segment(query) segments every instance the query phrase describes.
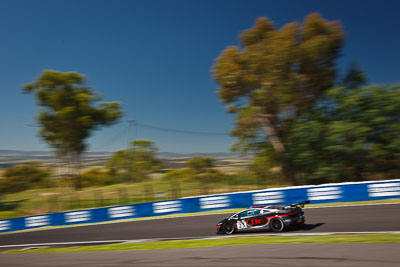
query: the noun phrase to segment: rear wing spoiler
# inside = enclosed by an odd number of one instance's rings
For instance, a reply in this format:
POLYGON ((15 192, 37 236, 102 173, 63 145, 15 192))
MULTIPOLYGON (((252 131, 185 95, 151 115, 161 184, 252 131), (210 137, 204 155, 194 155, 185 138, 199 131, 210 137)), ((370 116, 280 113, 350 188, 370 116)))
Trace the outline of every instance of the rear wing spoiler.
POLYGON ((310 202, 308 199, 307 201, 304 201, 297 203, 292 204, 289 206, 296 207, 298 206, 303 208, 305 204, 309 204, 310 202))

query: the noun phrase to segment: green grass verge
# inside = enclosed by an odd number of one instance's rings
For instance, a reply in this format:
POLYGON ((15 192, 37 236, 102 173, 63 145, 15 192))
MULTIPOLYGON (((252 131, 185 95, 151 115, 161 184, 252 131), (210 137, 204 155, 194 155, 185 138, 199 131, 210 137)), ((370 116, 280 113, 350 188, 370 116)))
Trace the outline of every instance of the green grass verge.
POLYGON ((86 246, 81 246, 62 248, 53 248, 29 250, 10 250, 2 253, 51 253, 55 252, 59 253, 72 252, 108 251, 144 250, 161 249, 169 249, 192 248, 203 247, 226 246, 238 245, 261 244, 287 244, 310 243, 365 243, 388 242, 400 242, 400 234, 362 234, 360 235, 340 235, 318 236, 273 236, 251 237, 241 237, 217 239, 195 240, 163 241, 139 243, 127 243, 106 245, 86 246))

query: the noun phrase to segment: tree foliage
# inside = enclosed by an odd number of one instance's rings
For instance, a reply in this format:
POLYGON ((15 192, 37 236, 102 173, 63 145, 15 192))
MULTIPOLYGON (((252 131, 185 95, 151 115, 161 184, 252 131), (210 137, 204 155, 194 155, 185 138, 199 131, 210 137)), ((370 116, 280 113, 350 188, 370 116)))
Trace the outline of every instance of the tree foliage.
POLYGON ((358 88, 364 85, 366 85, 367 81, 367 77, 365 73, 354 63, 352 63, 343 79, 342 84, 343 87, 350 88, 358 88))
POLYGON ((130 164, 132 159, 132 155, 129 155, 128 150, 119 150, 115 152, 114 153, 111 158, 107 161, 106 166, 106 167, 109 171, 110 176, 119 176, 124 173, 128 174, 130 168, 130 164))
POLYGON ((171 182, 188 182, 192 181, 194 174, 195 173, 191 170, 187 168, 182 168, 184 169, 176 169, 168 171, 163 177, 163 180, 171 182))
POLYGON ((275 158, 282 166, 283 173, 287 180, 296 185, 296 171, 289 156, 288 139, 288 134, 293 123, 300 115, 311 112, 314 105, 324 92, 333 85, 336 73, 335 61, 338 57, 344 35, 340 25, 337 21, 329 22, 322 18, 317 14, 310 14, 302 24, 291 23, 278 30, 267 18, 259 18, 253 28, 243 32, 240 38, 240 45, 226 48, 216 61, 213 71, 215 79, 219 85, 218 93, 222 101, 227 105, 228 111, 236 114, 236 127, 231 133, 240 140, 233 148, 245 151, 250 150, 259 151, 265 149, 265 144, 269 143, 276 154, 275 158))
POLYGON ((132 170, 133 174, 140 180, 147 178, 150 173, 162 169, 164 166, 161 161, 157 157, 157 153, 158 149, 151 140, 136 140, 132 142, 133 146, 133 150, 132 155, 133 159, 132 170))
MULTIPOLYGON (((270 184, 278 184, 282 182, 282 177, 279 175, 280 167, 277 167, 276 160, 274 160, 274 154, 273 150, 269 147, 269 143, 264 146, 268 148, 258 151, 255 156, 250 166, 250 173, 255 177, 257 184, 261 185, 269 183, 270 184)), ((283 182, 285 185, 285 180, 283 182)))
POLYGON ((164 166, 161 161, 157 157, 157 153, 158 149, 151 140, 134 140, 131 147, 125 150, 120 150, 115 153, 107 163, 107 167, 109 168, 111 174, 115 176, 123 177, 127 180, 139 181, 147 179, 149 174, 155 171, 160 170, 164 166))
POLYGON ((39 105, 44 108, 39 113, 37 118, 41 127, 40 134, 43 139, 54 148, 58 156, 79 163, 81 154, 87 149, 87 145, 85 141, 90 135, 92 131, 98 129, 103 126, 108 126, 116 123, 121 116, 120 103, 116 102, 104 102, 96 103, 101 99, 86 85, 85 76, 74 72, 68 72, 64 73, 56 71, 49 70, 41 73, 35 82, 24 85, 24 93, 34 93, 39 105))
POLYGON ((400 86, 370 86, 351 89, 344 87, 331 88, 326 95, 325 101, 321 102, 316 113, 310 116, 304 116, 295 122, 291 131, 290 144, 293 160, 298 170, 302 172, 306 183, 336 182, 385 178, 386 179, 397 178, 399 174, 400 158, 400 86))
POLYGON ((80 178, 82 188, 86 187, 99 186, 105 186, 117 183, 118 181, 112 178, 115 178, 111 176, 110 177, 109 173, 103 171, 103 170, 97 168, 93 168, 84 172, 79 175, 79 180, 80 178))
POLYGON ((89 136, 91 131, 97 129, 101 126, 107 126, 116 123, 122 113, 119 108, 120 104, 117 102, 103 102, 96 106, 94 105, 101 98, 85 85, 85 77, 80 74, 72 72, 63 73, 56 71, 44 71, 35 82, 24 85, 24 92, 29 93, 33 92, 38 100, 38 104, 43 107, 38 116, 38 121, 42 127, 40 132, 45 141, 55 148, 60 155, 65 156, 71 153, 80 154, 84 152, 87 147, 84 141, 89 136))
POLYGON ((41 167, 37 164, 27 164, 23 165, 15 166, 5 169, 3 174, 4 178, 0 180, 0 192, 4 194, 14 193, 19 192, 33 188, 46 188, 52 186, 53 184, 49 178, 49 170, 41 167))
POLYGON ((193 170, 195 174, 200 174, 204 173, 209 172, 215 167, 214 160, 213 158, 209 157, 196 157, 189 159, 187 162, 188 167, 192 170, 193 170))
POLYGON ((214 158, 210 157, 196 157, 192 158, 187 161, 187 165, 192 173, 193 178, 198 181, 205 184, 210 183, 216 180, 221 178, 223 175, 219 172, 214 169, 215 167, 215 162, 214 158))

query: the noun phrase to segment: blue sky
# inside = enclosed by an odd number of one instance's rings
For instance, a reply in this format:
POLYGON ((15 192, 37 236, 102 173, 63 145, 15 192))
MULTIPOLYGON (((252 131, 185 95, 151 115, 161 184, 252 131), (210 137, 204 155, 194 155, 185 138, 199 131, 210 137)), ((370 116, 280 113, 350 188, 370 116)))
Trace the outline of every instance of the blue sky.
MULTIPOLYGON (((214 61, 225 47, 237 44, 237 36, 244 30, 250 28, 258 17, 265 16, 274 21, 277 27, 293 21, 302 21, 306 15, 312 12, 320 12, 326 19, 342 21, 347 37, 338 66, 342 72, 353 61, 365 70, 371 83, 391 84, 400 82, 400 38, 399 1, 294 1, 242 1, 226 0, 203 1, 181 0, 115 1, 84 0, 78 1, 2 0, 0 7, 0 149, 35 150, 49 150, 48 146, 39 139, 36 127, 26 126, 34 123, 38 108, 32 95, 21 94, 21 85, 31 82, 44 70, 75 71, 86 75, 90 87, 103 96, 103 101, 119 101, 123 103, 124 117, 119 124, 95 132, 89 140, 89 151, 112 151, 126 147, 127 133, 127 120, 133 119, 140 123, 166 128, 203 132, 228 133, 233 126, 233 116, 226 113, 215 92, 217 87, 210 74, 214 61)), ((234 141, 231 137, 220 135, 198 135, 168 132, 138 126, 137 138, 153 140, 163 152, 226 152, 234 141)))

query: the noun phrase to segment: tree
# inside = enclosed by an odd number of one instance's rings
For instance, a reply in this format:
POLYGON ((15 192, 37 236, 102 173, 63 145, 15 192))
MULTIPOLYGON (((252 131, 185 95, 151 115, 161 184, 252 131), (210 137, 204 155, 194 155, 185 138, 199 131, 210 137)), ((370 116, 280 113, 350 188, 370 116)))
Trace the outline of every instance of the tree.
POLYGON ((129 174, 130 166, 132 159, 132 155, 129 155, 128 150, 117 150, 107 162, 106 164, 106 168, 108 168, 110 177, 111 176, 115 176, 113 177, 122 176, 124 173, 126 178, 131 178, 126 176, 130 175, 129 174))
POLYGON ((326 90, 333 85, 336 73, 335 66, 335 61, 338 57, 344 36, 340 23, 326 21, 317 14, 311 14, 305 20, 303 24, 291 23, 277 30, 267 18, 259 18, 254 27, 242 33, 239 47, 227 47, 216 61, 213 71, 214 77, 219 85, 218 92, 220 98, 227 106, 229 112, 236 114, 236 127, 231 133, 239 139, 233 148, 244 151, 253 150, 258 151, 270 148, 276 154, 275 158, 281 167, 284 177, 293 184, 297 184, 296 170, 290 157, 290 151, 287 145, 289 132, 293 122, 303 114, 311 112, 314 104, 326 90))
POLYGON ((182 168, 184 169, 174 169, 167 172, 163 177, 164 180, 171 182, 186 182, 191 181, 193 173, 190 169, 186 168, 182 168))
MULTIPOLYGON (((189 159, 187 162, 189 169, 193 174, 196 180, 205 184, 207 184, 217 179, 222 177, 223 175, 217 171, 213 169, 215 166, 215 162, 213 158, 211 157, 196 157, 189 159)), ((209 191, 206 188, 205 192, 209 191)))
POLYGON ((325 100, 319 105, 318 112, 310 116, 305 116, 299 119, 294 123, 289 144, 292 150, 292 157, 297 169, 303 173, 307 183, 337 182, 386 178, 384 179, 398 178, 400 162, 400 86, 372 86, 352 88, 338 87, 330 89, 326 94, 325 100))
POLYGON ((276 163, 273 159, 273 155, 270 155, 272 150, 268 149, 263 150, 265 151, 258 151, 253 160, 250 166, 250 171, 255 177, 258 185, 262 185, 268 183, 276 184, 281 182, 281 177, 276 173, 279 171, 279 167, 276 167, 276 163))
POLYGON ((48 187, 52 186, 52 183, 49 179, 49 170, 41 167, 37 164, 27 164, 23 165, 15 166, 5 169, 3 174, 4 178, 0 182, 0 192, 4 194, 10 193, 14 193, 19 192, 33 188, 37 188, 48 187))
POLYGON ((152 172, 162 169, 164 165, 162 163, 156 156, 158 149, 151 140, 135 140, 131 143, 133 144, 133 149, 132 147, 133 153, 132 157, 133 159, 132 170, 133 174, 137 180, 142 180, 149 177, 147 176, 152 172))
POLYGON ((108 162, 107 166, 110 170, 111 173, 117 176, 124 176, 128 179, 125 180, 141 181, 147 178, 150 173, 159 170, 164 167, 162 163, 156 156, 158 149, 151 140, 134 140, 131 147, 125 150, 120 150, 115 153, 108 162))
POLYGON ((353 89, 361 87, 361 86, 366 85, 367 81, 367 77, 365 73, 354 63, 352 63, 346 74, 343 79, 342 84, 344 87, 353 89))
MULTIPOLYGON (((39 105, 44 108, 39 113, 37 118, 41 127, 40 134, 43 139, 54 148, 57 155, 61 158, 65 159, 69 162, 74 162, 77 172, 79 173, 81 155, 87 148, 85 141, 90 135, 92 131, 98 129, 103 126, 108 126, 116 123, 121 116, 120 103, 116 102, 106 102, 96 103, 101 99, 90 88, 86 86, 85 76, 74 72, 68 72, 64 73, 52 70, 48 70, 41 73, 34 83, 27 84, 23 87, 25 93, 34 93, 39 105)), ((78 178, 74 187, 80 189, 80 182, 78 178)))
POLYGON ((187 162, 188 167, 192 170, 193 170, 195 174, 201 174, 206 173, 211 171, 214 166, 214 159, 210 157, 196 157, 189 159, 187 162))
POLYGON ((98 186, 104 186, 114 184, 118 182, 114 179, 107 173, 97 168, 92 168, 80 174, 81 185, 83 189, 85 187, 98 186))

